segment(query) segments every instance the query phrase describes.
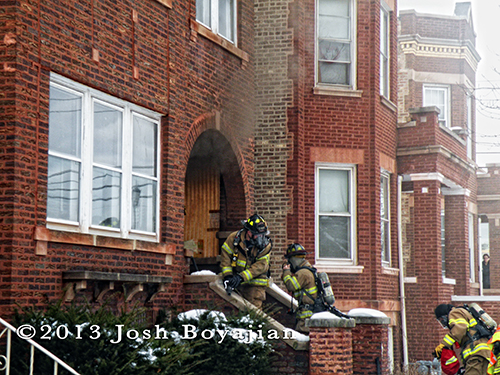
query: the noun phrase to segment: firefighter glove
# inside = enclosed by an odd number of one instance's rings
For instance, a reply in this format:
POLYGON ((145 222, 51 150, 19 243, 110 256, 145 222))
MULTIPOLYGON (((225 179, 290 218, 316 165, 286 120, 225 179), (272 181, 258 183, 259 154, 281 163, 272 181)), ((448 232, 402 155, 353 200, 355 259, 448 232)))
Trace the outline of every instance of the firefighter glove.
POLYGON ((435 348, 434 353, 434 354, 437 359, 440 359, 442 351, 445 346, 445 345, 441 343, 442 344, 440 344, 435 348))
POLYGON ((229 287, 233 288, 231 289, 236 289, 241 283, 243 280, 243 278, 238 274, 237 274, 233 276, 232 277, 229 281, 229 287))

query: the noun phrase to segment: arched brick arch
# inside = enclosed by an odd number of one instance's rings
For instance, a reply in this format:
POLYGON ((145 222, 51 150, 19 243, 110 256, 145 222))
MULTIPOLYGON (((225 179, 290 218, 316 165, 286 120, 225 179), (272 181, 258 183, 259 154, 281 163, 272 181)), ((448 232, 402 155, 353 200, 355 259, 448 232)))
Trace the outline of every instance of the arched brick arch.
POLYGON ((186 143, 184 157, 184 175, 186 172, 188 163, 191 152, 196 142, 201 134, 208 130, 216 130, 228 141, 237 160, 242 178, 245 197, 245 204, 247 208, 248 214, 253 211, 253 202, 249 176, 253 169, 249 167, 248 163, 245 159, 238 141, 228 132, 224 130, 220 123, 220 113, 215 111, 211 112, 207 112, 201 115, 194 120, 186 136, 186 143))

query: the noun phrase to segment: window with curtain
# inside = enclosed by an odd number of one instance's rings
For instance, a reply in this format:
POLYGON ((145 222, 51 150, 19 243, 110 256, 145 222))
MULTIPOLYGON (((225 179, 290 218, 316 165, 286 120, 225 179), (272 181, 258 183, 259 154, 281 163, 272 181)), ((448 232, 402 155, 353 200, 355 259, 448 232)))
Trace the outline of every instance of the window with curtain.
POLYGON ((354 87, 354 57, 356 53, 354 22, 354 0, 317 0, 317 79, 318 83, 338 85, 346 86, 350 88, 354 87))
POLYGON ((158 144, 159 114, 152 112, 53 74, 51 78, 49 105, 49 152, 47 198, 47 221, 51 224, 85 233, 95 230, 103 232, 118 233, 120 237, 157 238, 158 228, 158 176, 158 144))
POLYGON ((438 119, 440 125, 446 127, 450 127, 450 117, 449 113, 450 109, 449 96, 449 86, 428 85, 424 85, 423 90, 423 103, 424 107, 432 106, 436 106, 440 111, 438 119))
POLYGON ((316 169, 316 223, 317 233, 316 237, 317 245, 317 260, 330 260, 351 263, 354 261, 354 235, 355 231, 354 214, 354 166, 333 166, 319 165, 316 169))

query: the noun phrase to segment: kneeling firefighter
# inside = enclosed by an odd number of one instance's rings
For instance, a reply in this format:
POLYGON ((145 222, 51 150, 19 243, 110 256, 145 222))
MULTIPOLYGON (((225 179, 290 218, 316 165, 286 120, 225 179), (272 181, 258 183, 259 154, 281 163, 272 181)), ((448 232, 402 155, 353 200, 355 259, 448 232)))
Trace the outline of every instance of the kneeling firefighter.
POLYGON ((439 360, 445 347, 451 349, 458 343, 461 350, 462 359, 465 369, 465 374, 470 375, 486 375, 490 357, 490 349, 487 344, 490 334, 487 330, 481 326, 467 309, 463 307, 455 307, 449 304, 439 304, 435 310, 435 315, 442 327, 449 330, 449 333, 445 335, 441 343, 434 350, 435 355, 439 360))
POLYGON ((311 272, 312 266, 305 258, 307 252, 303 246, 297 243, 293 243, 288 246, 285 256, 287 262, 283 264, 283 268, 282 279, 288 291, 292 293, 294 298, 298 301, 298 308, 295 312, 296 320, 296 325, 295 330, 304 333, 309 333, 309 329, 305 324, 306 319, 310 318, 313 314, 314 304, 318 294, 318 290, 313 272, 311 272))
POLYGON ((258 308, 262 308, 262 304, 266 297, 266 289, 269 284, 270 255, 272 247, 272 242, 270 238, 267 224, 263 217, 256 213, 246 220, 242 221, 243 229, 229 235, 222 247, 221 256, 221 266, 224 285, 228 294, 237 289, 243 297, 258 308))

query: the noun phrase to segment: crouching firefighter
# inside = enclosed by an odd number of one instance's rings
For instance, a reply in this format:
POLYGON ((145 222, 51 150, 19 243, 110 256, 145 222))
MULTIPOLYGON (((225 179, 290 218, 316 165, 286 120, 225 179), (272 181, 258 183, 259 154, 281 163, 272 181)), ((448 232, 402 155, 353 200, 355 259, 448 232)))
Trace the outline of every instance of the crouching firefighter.
POLYGON ((285 256, 287 262, 283 264, 283 268, 282 279, 288 291, 292 293, 294 298, 298 301, 298 307, 295 312, 296 322, 295 330, 304 333, 309 333, 309 327, 306 328, 305 321, 313 315, 314 306, 318 293, 315 277, 311 271, 312 265, 305 259, 307 252, 303 246, 297 243, 293 243, 288 246, 285 256))
POLYGON ((465 375, 483 375, 487 373, 490 356, 490 349, 487 344, 488 340, 491 335, 488 330, 481 325, 465 307, 457 307, 447 304, 441 304, 435 308, 435 315, 442 327, 449 330, 439 345, 435 348, 434 352, 435 356, 439 359, 444 348, 452 349, 458 343, 461 350, 461 355, 465 370, 465 375))
POLYGON ((242 229, 229 235, 222 247, 221 256, 221 266, 224 285, 227 293, 230 294, 236 289, 247 300, 258 308, 262 308, 262 304, 266 297, 266 289, 269 284, 270 256, 272 245, 272 240, 268 237, 269 233, 267 224, 263 217, 256 213, 246 220, 242 221, 243 227, 242 229))

